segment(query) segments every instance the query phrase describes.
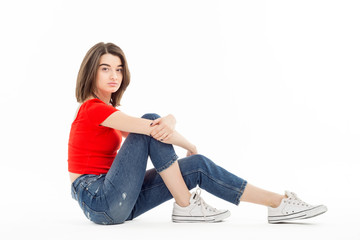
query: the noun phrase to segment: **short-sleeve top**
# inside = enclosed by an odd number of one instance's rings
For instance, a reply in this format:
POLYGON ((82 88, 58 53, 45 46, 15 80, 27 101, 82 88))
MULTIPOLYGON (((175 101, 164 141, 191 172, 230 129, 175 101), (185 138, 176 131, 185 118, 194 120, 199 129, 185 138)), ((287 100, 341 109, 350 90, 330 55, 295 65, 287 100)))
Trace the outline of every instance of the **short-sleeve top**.
POLYGON ((122 139, 121 132, 112 128, 106 127, 100 125, 105 119, 118 110, 112 106, 105 103, 98 99, 91 99, 84 102, 79 109, 76 117, 71 126, 68 145, 68 171, 73 173, 86 174, 106 174, 110 168, 113 161, 120 147, 122 139))

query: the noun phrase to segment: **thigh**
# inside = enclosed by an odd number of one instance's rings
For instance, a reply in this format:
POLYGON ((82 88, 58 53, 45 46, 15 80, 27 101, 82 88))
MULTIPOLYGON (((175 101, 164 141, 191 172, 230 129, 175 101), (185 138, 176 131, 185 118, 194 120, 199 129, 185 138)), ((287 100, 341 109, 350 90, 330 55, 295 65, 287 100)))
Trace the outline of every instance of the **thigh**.
POLYGON ((106 197, 109 210, 109 214, 114 220, 117 223, 124 222, 131 212, 138 198, 145 175, 148 157, 148 145, 142 135, 136 134, 129 134, 119 151, 110 169, 106 175, 103 186, 103 192, 106 197))
POLYGON ((147 163, 149 149, 147 140, 144 135, 131 133, 127 137, 114 160, 111 167, 106 175, 106 182, 110 183, 116 187, 119 191, 121 186, 125 183, 127 184, 131 179, 133 183, 141 183, 139 184, 135 184, 141 186, 147 163))
POLYGON ((140 193, 131 213, 126 220, 131 220, 151 209, 172 198, 172 196, 159 174, 157 172, 155 168, 152 169, 148 170, 147 169, 144 179, 142 187, 140 193))

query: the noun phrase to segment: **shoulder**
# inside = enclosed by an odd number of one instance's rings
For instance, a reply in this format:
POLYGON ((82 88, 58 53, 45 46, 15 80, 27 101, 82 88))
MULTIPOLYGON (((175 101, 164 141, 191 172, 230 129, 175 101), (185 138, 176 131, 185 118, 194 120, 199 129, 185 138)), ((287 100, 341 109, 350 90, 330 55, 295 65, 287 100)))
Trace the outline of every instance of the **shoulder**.
POLYGON ((87 111, 102 109, 106 108, 104 109, 114 108, 110 105, 108 105, 102 101, 98 99, 91 99, 84 101, 81 105, 81 107, 86 111, 87 111))
POLYGON ((113 113, 120 110, 115 108, 111 105, 108 105, 102 101, 98 99, 91 99, 84 102, 81 107, 82 108, 82 112, 86 117, 89 120, 97 125, 99 125, 108 117, 113 113))
POLYGON ((83 106, 91 105, 96 104, 102 104, 107 105, 102 101, 98 99, 94 98, 92 99, 90 99, 83 102, 82 105, 83 106))

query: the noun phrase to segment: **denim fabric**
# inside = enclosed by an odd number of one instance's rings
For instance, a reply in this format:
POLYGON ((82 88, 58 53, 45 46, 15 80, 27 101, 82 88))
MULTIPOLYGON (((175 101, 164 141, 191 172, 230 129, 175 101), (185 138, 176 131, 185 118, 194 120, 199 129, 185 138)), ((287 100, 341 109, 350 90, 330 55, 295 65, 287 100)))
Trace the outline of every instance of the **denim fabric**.
MULTIPOLYGON (((172 145, 160 142, 149 136, 140 134, 135 134, 131 133, 127 137, 119 151, 110 169, 107 174, 99 175, 83 175, 76 179, 71 186, 72 197, 77 200, 86 217, 97 224, 117 224, 122 223, 127 220, 131 220, 164 202, 170 200, 172 196, 158 173, 164 170, 177 160, 177 156, 172 145), (147 162, 149 155, 155 168, 146 171, 147 162)), ((238 205, 242 194, 246 186, 247 182, 217 165, 205 156, 199 155, 194 155, 178 160, 181 172, 186 184, 189 189, 193 189, 197 186, 216 196, 234 204, 238 205)), ((142 117, 153 120, 159 117, 157 114, 146 114, 142 117)))

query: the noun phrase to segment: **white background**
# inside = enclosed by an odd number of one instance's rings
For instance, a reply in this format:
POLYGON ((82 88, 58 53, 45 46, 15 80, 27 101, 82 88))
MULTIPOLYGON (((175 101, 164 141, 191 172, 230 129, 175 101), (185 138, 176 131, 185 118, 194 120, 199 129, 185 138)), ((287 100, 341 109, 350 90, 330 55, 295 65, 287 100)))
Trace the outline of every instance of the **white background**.
MULTIPOLYGON (((1 195, 0 234, 10 239, 32 237, 43 239, 137 239, 141 237, 157 239, 178 239, 198 237, 209 239, 237 237, 242 239, 287 238, 360 239, 359 218, 360 123, 360 70, 360 3, 356 1, 305 0, 301 1, 213 1, 0 1, 1 36, 0 41, 0 77, 1 195), (270 225, 266 223, 266 207, 243 203, 238 208, 203 191, 204 200, 217 207, 231 209, 232 217, 220 224, 174 224, 170 221, 172 200, 130 222, 114 226, 98 226, 88 221, 70 195, 70 187, 67 171, 67 143, 70 126, 77 106, 75 95, 76 76, 82 59, 89 48, 100 41, 115 43, 123 49, 127 57, 132 78, 131 83, 123 98, 121 110, 136 117, 151 111, 163 115, 173 113, 178 120, 177 129, 198 147, 199 152, 207 156, 220 165, 257 186, 280 193, 287 189, 294 191, 306 202, 327 204, 329 210, 325 215, 296 224, 270 225)), ((185 151, 177 148, 178 155, 184 156, 185 151)))

